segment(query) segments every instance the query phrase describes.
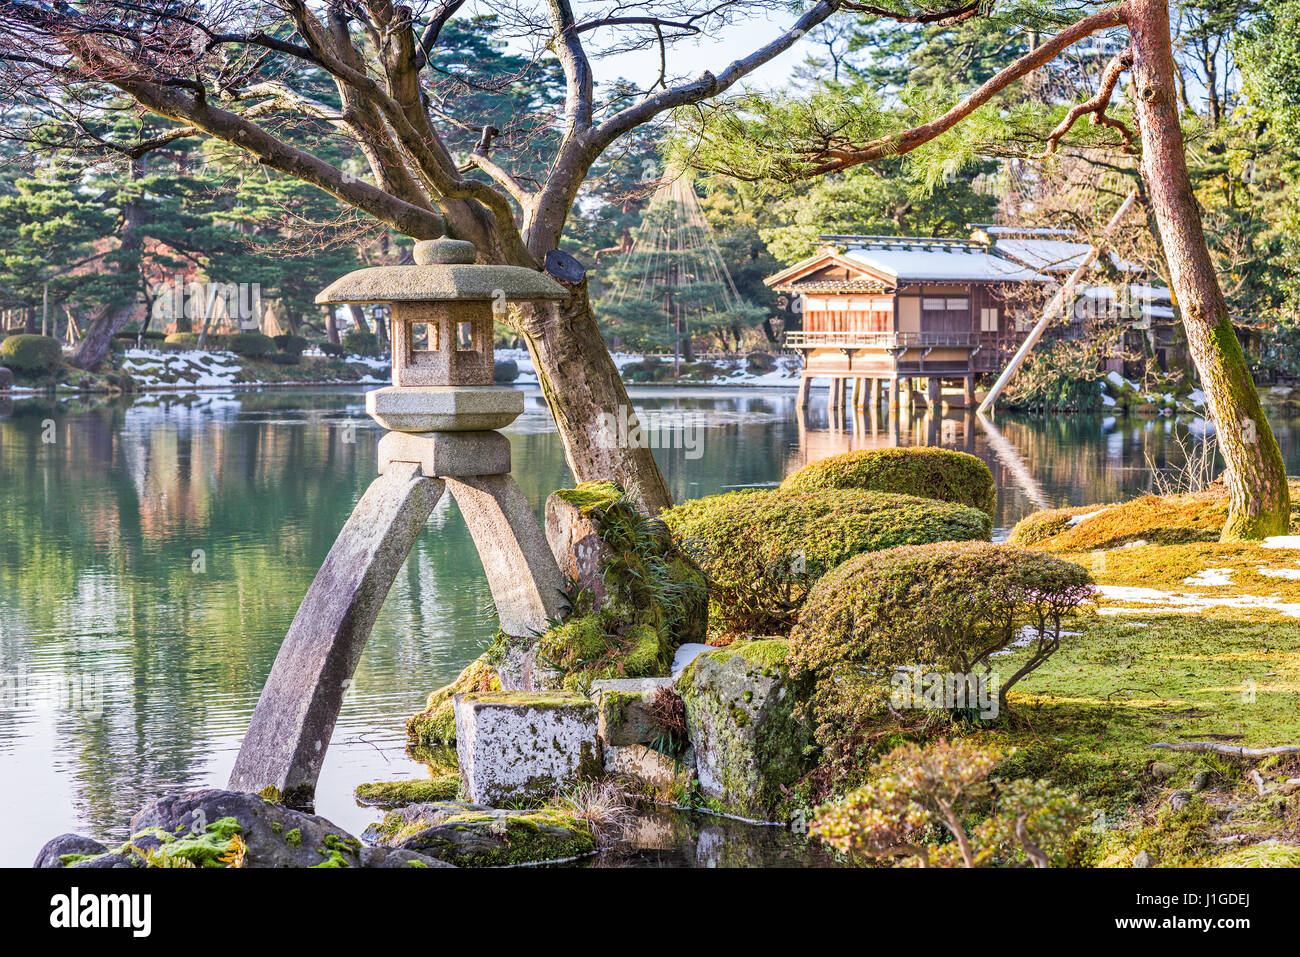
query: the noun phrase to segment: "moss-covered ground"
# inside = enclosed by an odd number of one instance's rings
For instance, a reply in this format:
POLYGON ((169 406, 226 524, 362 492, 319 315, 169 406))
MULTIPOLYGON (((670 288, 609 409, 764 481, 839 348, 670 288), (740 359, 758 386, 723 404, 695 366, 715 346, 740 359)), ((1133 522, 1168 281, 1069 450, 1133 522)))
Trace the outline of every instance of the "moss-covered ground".
MULTIPOLYGON (((1300 784, 1286 783, 1300 775, 1300 755, 1258 759, 1152 749, 1152 744, 1199 741, 1254 748, 1300 743, 1300 549, 1245 543, 1120 544, 1150 536, 1152 528, 1193 528, 1206 536, 1216 534, 1213 521, 1203 521, 1208 495, 1181 503, 1145 500, 1108 518, 1103 538, 1111 547, 1095 547, 1099 530, 1079 521, 1034 546, 1087 545, 1055 552, 1090 569, 1099 587, 1096 607, 1074 620, 1059 652, 1011 692, 1008 712, 992 728, 970 732, 1005 753, 1014 751, 998 770, 1004 778, 1036 777, 1076 790, 1097 815, 1099 826, 1088 862, 1101 866, 1130 866, 1143 850, 1155 865, 1292 866, 1300 859, 1300 784), (1144 527, 1139 534, 1117 522, 1126 513, 1144 527)), ((998 665, 1013 670, 1017 658, 1007 657, 998 665)))

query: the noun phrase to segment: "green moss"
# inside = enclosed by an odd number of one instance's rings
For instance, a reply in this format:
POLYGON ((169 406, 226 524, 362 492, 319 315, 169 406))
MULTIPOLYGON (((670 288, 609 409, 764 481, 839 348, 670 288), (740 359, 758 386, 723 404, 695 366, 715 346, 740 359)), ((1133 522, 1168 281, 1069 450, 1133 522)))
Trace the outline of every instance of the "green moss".
POLYGON ((356 799, 360 804, 389 808, 411 804, 454 799, 460 786, 460 777, 457 772, 438 774, 428 779, 368 783, 360 785, 354 791, 356 799))
POLYGON ((431 693, 427 699, 425 709, 409 718, 406 724, 407 736, 414 745, 455 742, 455 717, 453 698, 457 693, 500 690, 500 680, 486 654, 477 659, 464 669, 455 681, 431 693))
MULTIPOLYGON (((1118 504, 1049 510, 1033 514, 1016 525, 1009 538, 1009 543, 1055 551, 1077 551, 1093 549, 1111 549, 1140 540, 1151 544, 1168 545, 1218 541, 1228 514, 1228 494, 1225 486, 1217 483, 1204 491, 1170 496, 1147 496, 1118 504)), ((1290 483, 1292 507, 1292 528, 1300 532, 1300 480, 1290 483)))
POLYGON ((223 868, 228 865, 220 859, 231 854, 236 844, 235 837, 242 833, 242 827, 236 818, 227 817, 208 824, 202 833, 196 834, 186 832, 179 835, 164 834, 155 829, 133 836, 133 841, 146 834, 159 838, 162 843, 145 851, 143 856, 148 867, 176 866, 181 861, 198 868, 223 868))
POLYGON ((283 796, 279 789, 272 785, 268 785, 257 794, 267 803, 278 805, 283 803, 283 796))
POLYGON ((464 805, 460 811, 453 806, 446 809, 452 812, 407 821, 400 812, 390 812, 376 830, 387 846, 397 846, 419 834, 414 850, 462 866, 492 867, 521 865, 574 858, 595 850, 596 843, 588 825, 563 808, 549 805, 531 811, 491 814, 464 805), (500 845, 489 848, 455 839, 456 831, 478 831, 499 839, 500 845))
POLYGON ((737 641, 710 653, 717 660, 726 661, 733 657, 739 657, 764 669, 778 668, 784 665, 789 655, 790 643, 785 639, 774 638, 753 640, 737 641))
POLYGON ((917 497, 853 490, 781 491, 737 492, 689 501, 661 515, 683 548, 695 557, 710 580, 710 621, 719 636, 784 634, 789 632, 810 589, 824 574, 855 555, 900 545, 955 540, 989 540, 991 527, 990 516, 974 508, 917 497))
POLYGON ((1205 861, 1205 866, 1227 868, 1300 868, 1300 847, 1272 842, 1267 842, 1238 849, 1205 861))
POLYGON ((615 483, 608 481, 595 481, 580 484, 576 488, 558 490, 554 493, 557 498, 577 508, 584 514, 589 514, 594 511, 606 509, 623 499, 623 492, 615 483))
POLYGON ((809 491, 831 489, 852 489, 903 494, 950 502, 977 508, 992 516, 996 507, 996 487, 991 471, 981 459, 967 453, 932 447, 907 447, 855 451, 832 456, 812 462, 786 478, 780 488, 790 491, 809 491))
POLYGON ((298 848, 301 846, 302 838, 301 829, 295 828, 283 834, 285 842, 289 847, 298 848))

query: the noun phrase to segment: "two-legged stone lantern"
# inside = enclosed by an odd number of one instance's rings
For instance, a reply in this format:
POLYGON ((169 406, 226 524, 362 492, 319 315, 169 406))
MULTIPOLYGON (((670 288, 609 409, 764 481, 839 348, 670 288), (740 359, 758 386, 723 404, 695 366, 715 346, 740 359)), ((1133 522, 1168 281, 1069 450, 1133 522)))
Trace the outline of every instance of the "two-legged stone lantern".
POLYGON ((564 582, 533 510, 511 476, 510 445, 499 430, 525 409, 521 391, 493 385, 493 310, 508 302, 563 299, 568 292, 544 274, 520 267, 475 265, 475 246, 466 242, 443 239, 416 244, 415 265, 365 268, 337 280, 317 297, 318 304, 379 303, 391 305, 392 386, 367 393, 367 412, 389 432, 378 443, 378 477, 357 504, 300 605, 257 705, 229 781, 232 790, 259 791, 272 786, 291 804, 309 805, 343 698, 386 594, 444 489, 451 492, 465 518, 484 567, 503 632, 520 638, 539 633, 565 611, 564 582))

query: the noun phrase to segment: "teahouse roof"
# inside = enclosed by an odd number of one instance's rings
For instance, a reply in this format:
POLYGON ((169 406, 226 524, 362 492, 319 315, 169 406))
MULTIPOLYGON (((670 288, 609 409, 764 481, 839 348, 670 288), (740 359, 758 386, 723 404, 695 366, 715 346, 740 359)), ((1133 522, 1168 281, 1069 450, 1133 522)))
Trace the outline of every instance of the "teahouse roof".
POLYGON ((893 292, 900 286, 921 282, 950 283, 1035 281, 1048 282, 1050 278, 1020 264, 989 253, 983 245, 969 240, 949 239, 936 240, 910 237, 840 236, 820 236, 824 240, 842 244, 847 248, 824 247, 816 254, 768 278, 767 284, 781 290, 805 292, 834 291, 893 292))

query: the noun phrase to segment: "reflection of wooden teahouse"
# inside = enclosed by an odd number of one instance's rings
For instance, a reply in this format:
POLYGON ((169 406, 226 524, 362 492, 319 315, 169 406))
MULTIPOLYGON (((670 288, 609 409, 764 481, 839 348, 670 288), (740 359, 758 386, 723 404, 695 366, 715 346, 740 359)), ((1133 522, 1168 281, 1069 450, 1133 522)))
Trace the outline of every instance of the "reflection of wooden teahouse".
POLYGON ((1050 281, 1046 275, 988 252, 984 245, 971 240, 860 236, 822 236, 826 244, 816 254, 765 280, 770 287, 796 297, 803 329, 786 333, 785 344, 805 357, 799 399, 805 405, 811 378, 823 376, 832 378, 831 406, 844 404, 848 380, 856 383, 856 405, 863 408, 869 391, 873 402, 879 399, 882 381, 889 381, 892 406, 914 378, 927 380, 930 402, 937 402, 944 380, 963 384, 968 404, 973 401, 976 375, 997 370, 1019 343, 1017 326, 998 290, 1006 283, 1050 281))

